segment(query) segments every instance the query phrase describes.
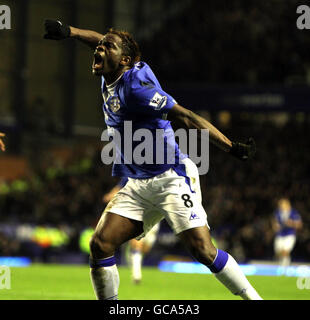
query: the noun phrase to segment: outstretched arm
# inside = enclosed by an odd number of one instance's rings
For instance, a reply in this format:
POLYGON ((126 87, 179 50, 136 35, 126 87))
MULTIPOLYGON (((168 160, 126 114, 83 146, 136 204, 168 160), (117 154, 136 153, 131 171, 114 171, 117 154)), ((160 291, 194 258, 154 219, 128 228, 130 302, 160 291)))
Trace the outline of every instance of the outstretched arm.
POLYGON ((199 129, 197 130, 205 129, 209 130, 210 141, 224 151, 229 152, 232 146, 232 142, 216 128, 208 121, 200 116, 189 110, 177 104, 168 112, 168 119, 173 123, 175 122, 179 126, 184 127, 190 129, 199 129))
POLYGON ((281 228, 281 227, 278 221, 274 218, 272 218, 271 223, 272 228, 275 233, 277 233, 281 228))
POLYGON ((58 40, 69 38, 73 38, 79 40, 87 45, 93 49, 95 49, 99 41, 103 38, 103 34, 91 30, 81 29, 71 26, 65 24, 60 21, 56 20, 50 20, 46 19, 44 24, 46 33, 44 36, 45 39, 58 40))
POLYGON ((300 220, 287 219, 285 222, 286 227, 287 226, 295 229, 298 230, 302 229, 302 221, 300 220))
POLYGON ((5 151, 5 145, 2 139, 2 137, 5 137, 5 134, 0 132, 0 149, 3 151, 5 151))
POLYGON ((255 143, 253 139, 250 138, 248 142, 245 144, 237 142, 233 142, 222 133, 208 121, 202 117, 187 109, 177 104, 175 104, 169 112, 168 114, 168 118, 172 123, 176 123, 178 127, 179 126, 191 129, 199 129, 197 130, 205 129, 209 130, 210 141, 219 148, 224 151, 230 153, 234 156, 242 160, 246 160, 253 157, 256 151, 255 143))
POLYGON ((95 49, 98 44, 99 41, 103 38, 103 34, 101 34, 95 31, 83 29, 81 29, 74 27, 70 26, 70 37, 73 38, 77 39, 91 47, 93 49, 95 49))

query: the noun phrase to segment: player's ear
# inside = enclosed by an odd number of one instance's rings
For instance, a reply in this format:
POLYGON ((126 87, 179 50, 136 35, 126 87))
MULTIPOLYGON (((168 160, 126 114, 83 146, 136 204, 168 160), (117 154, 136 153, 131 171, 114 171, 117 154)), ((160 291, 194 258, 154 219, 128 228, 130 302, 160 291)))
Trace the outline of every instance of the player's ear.
POLYGON ((124 66, 129 65, 130 65, 131 61, 131 57, 130 56, 126 56, 124 55, 121 60, 120 63, 120 64, 124 66))

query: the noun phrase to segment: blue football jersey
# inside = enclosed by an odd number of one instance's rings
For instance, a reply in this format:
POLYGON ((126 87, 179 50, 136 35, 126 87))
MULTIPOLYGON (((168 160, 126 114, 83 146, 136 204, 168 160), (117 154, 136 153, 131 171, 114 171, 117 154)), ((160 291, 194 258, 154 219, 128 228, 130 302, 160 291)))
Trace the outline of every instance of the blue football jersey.
POLYGON ((188 156, 181 153, 178 145, 175 140, 174 132, 169 121, 167 119, 167 114, 176 102, 173 98, 162 89, 157 79, 149 66, 144 62, 137 62, 134 67, 124 73, 115 85, 112 92, 106 84, 102 76, 102 83, 103 107, 108 133, 113 142, 118 141, 115 146, 116 156, 113 164, 112 175, 117 176, 144 179, 150 178, 162 173, 172 167, 179 175, 185 175, 185 168, 183 164, 180 164, 180 160, 188 156), (148 136, 152 141, 143 146, 144 136, 140 133, 147 129, 148 136), (146 159, 143 164, 134 156, 138 154, 146 159), (120 141, 115 138, 120 136, 120 141))
POLYGON ((291 219, 297 221, 297 220, 301 220, 301 218, 297 211, 295 209, 291 209, 288 213, 282 212, 282 211, 278 209, 275 213, 275 217, 277 221, 280 225, 280 229, 277 234, 281 236, 291 235, 292 234, 296 234, 296 230, 294 228, 286 226, 285 223, 285 222, 287 219, 291 219))

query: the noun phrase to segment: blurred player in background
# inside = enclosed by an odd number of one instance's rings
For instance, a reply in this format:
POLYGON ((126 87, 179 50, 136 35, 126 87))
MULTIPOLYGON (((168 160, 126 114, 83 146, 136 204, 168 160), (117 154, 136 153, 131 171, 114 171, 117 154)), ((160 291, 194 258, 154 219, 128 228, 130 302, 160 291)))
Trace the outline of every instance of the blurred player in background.
POLYGON ((3 151, 5 151, 5 145, 2 138, 5 137, 5 134, 0 132, 0 149, 3 151))
MULTIPOLYGON (((114 162, 112 172, 113 176, 128 177, 128 182, 108 204, 100 220, 90 243, 91 252, 90 256, 91 280, 98 300, 118 300, 119 275, 114 255, 117 248, 131 239, 144 236, 156 224, 165 218, 171 228, 195 259, 209 268, 216 278, 234 294, 249 300, 258 300, 262 299, 246 278, 234 258, 226 252, 215 247, 212 243, 206 213, 191 183, 198 180, 197 167, 186 154, 182 154, 176 142, 171 122, 179 123, 179 127, 198 130, 208 130, 211 143, 223 151, 241 160, 253 158, 256 150, 254 140, 250 139, 245 143, 231 141, 208 121, 191 111, 181 106, 168 94, 163 90, 151 69, 145 62, 140 61, 140 52, 138 44, 128 32, 111 29, 105 34, 66 25, 59 21, 45 20, 45 39, 59 40, 69 38, 77 39, 91 47, 94 51, 92 70, 93 74, 101 77, 102 83, 103 109, 107 126, 112 134, 117 130, 123 142, 126 137, 125 131, 125 121, 129 121, 134 132, 140 129, 147 129, 152 135, 152 146, 155 150, 152 163, 137 163, 134 159, 130 162, 123 161, 119 163, 114 162), (163 143, 165 138, 164 162, 157 161, 156 145, 163 143), (166 160, 173 154, 173 159, 166 160)), ((117 152, 121 159, 127 158, 122 149, 118 147, 117 152)), ((138 145, 130 136, 132 145, 131 152, 138 145)))
MULTIPOLYGON (((139 284, 142 279, 142 272, 143 256, 149 252, 152 248, 156 240, 157 235, 160 227, 160 223, 158 223, 146 234, 144 238, 140 239, 141 240, 132 239, 128 242, 129 246, 129 254, 128 259, 131 267, 131 271, 132 279, 134 284, 139 284)), ((103 198, 103 203, 108 204, 118 192, 124 187, 128 180, 127 178, 123 178, 116 186, 112 188, 110 192, 106 193, 103 198)))
POLYGON ((292 208, 290 200, 286 198, 283 198, 278 201, 278 207, 275 212, 272 225, 273 225, 273 229, 276 234, 274 240, 274 248, 275 254, 280 264, 280 266, 284 268, 283 272, 285 272, 285 268, 289 266, 291 261, 291 253, 294 247, 296 240, 296 231, 302 228, 302 221, 300 216, 296 210, 292 208))

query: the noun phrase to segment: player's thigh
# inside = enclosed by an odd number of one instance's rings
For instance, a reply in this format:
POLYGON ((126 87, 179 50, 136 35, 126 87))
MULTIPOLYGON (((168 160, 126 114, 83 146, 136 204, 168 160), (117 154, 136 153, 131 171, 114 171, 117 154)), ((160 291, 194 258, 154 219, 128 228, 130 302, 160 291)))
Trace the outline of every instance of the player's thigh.
POLYGON ((278 236, 277 235, 274 239, 274 251, 277 255, 278 254, 282 251, 283 244, 283 240, 282 237, 278 236))
POLYGON ((186 178, 182 176, 172 175, 170 183, 165 188, 165 192, 159 197, 158 202, 166 220, 176 235, 185 230, 203 226, 208 226, 207 215, 201 203, 201 199, 192 189, 186 178))
POLYGON ((287 237, 286 235, 283 246, 283 250, 289 253, 293 250, 296 240, 296 236, 294 235, 288 235, 287 237))
POLYGON ((278 256, 282 256, 284 252, 285 254, 287 251, 287 244, 286 237, 284 236, 276 236, 275 240, 274 241, 274 248, 275 254, 278 256))
POLYGON ((135 220, 110 212, 104 212, 95 230, 94 235, 100 242, 110 244, 111 246, 118 247, 125 242, 138 236, 143 232, 143 222, 135 220))
POLYGON ((145 213, 148 209, 148 204, 138 193, 142 194, 143 192, 139 190, 139 186, 135 185, 133 181, 129 180, 125 187, 122 188, 111 200, 107 205, 97 226, 95 233, 99 236, 109 240, 113 238, 113 241, 122 241, 122 243, 140 235, 143 234, 144 221, 145 213))

